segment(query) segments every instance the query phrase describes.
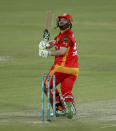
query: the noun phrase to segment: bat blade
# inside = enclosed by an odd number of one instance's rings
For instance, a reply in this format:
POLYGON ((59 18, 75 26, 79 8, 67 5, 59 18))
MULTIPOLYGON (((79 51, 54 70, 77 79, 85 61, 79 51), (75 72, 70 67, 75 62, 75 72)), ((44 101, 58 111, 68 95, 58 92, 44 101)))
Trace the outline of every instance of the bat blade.
POLYGON ((43 37, 44 42, 45 41, 49 41, 50 36, 50 32, 53 24, 53 14, 50 10, 47 15, 46 23, 44 32, 43 37))
POLYGON ((46 23, 45 28, 46 29, 50 32, 53 24, 53 13, 50 11, 48 11, 46 23))

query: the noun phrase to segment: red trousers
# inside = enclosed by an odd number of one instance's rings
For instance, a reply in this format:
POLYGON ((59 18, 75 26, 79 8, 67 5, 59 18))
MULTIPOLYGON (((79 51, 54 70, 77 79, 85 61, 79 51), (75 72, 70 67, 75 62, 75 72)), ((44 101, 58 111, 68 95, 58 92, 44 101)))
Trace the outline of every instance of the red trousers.
MULTIPOLYGON (((59 84, 61 84, 61 88, 60 86, 61 90, 61 92, 64 99, 68 97, 72 98, 73 100, 72 90, 76 79, 78 75, 79 74, 76 75, 70 74, 67 72, 64 73, 64 69, 63 72, 60 68, 60 71, 57 67, 57 71, 55 68, 54 70, 55 65, 53 66, 52 67, 49 72, 48 75, 55 75, 56 79, 56 86, 59 84)), ((53 86, 53 80, 51 77, 50 82, 50 87, 52 90, 53 86)), ((47 79, 46 77, 45 83, 47 86, 47 79)), ((56 88, 56 93, 59 93, 58 89, 56 88)))

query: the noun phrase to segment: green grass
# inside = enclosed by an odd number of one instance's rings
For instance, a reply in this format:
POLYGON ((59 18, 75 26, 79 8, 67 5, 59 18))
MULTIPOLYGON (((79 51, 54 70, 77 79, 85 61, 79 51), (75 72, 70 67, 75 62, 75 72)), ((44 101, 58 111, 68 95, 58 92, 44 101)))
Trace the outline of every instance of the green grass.
MULTIPOLYGON (((112 131, 116 130, 116 113, 115 109, 116 97, 115 93, 116 91, 116 84, 115 80, 116 72, 116 36, 116 20, 115 16, 116 8, 116 0, 74 0, 70 1, 64 0, 61 1, 55 0, 44 1, 40 0, 0 0, 0 131, 16 131, 20 130, 24 131, 49 130, 55 130, 53 131, 61 130, 66 131, 70 130, 89 131, 112 131), (41 75, 48 72, 53 63, 54 59, 52 56, 47 59, 40 58, 38 55, 38 45, 39 41, 41 41, 45 23, 47 12, 48 10, 52 10, 54 14, 54 27, 55 25, 55 21, 57 16, 65 12, 69 13, 73 16, 74 20, 73 27, 72 29, 75 35, 77 41, 78 47, 79 60, 80 70, 79 76, 74 86, 73 92, 79 111, 73 120, 68 120, 64 118, 57 118, 56 122, 40 122, 41 94, 41 75)), ((52 29, 51 35, 51 39, 55 37, 58 33, 58 30, 52 29)))

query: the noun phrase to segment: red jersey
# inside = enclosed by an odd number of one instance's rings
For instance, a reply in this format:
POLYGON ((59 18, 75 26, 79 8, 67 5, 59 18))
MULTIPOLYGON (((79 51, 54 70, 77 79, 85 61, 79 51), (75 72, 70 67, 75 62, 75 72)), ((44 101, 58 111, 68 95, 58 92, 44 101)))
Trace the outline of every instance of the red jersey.
POLYGON ((66 47, 67 49, 66 53, 64 55, 60 56, 55 56, 55 64, 66 67, 78 68, 79 67, 78 63, 78 59, 77 48, 76 42, 73 32, 69 29, 65 30, 64 32, 60 32, 54 40, 56 40, 56 46, 55 44, 56 50, 59 50, 61 46, 62 47, 66 47))

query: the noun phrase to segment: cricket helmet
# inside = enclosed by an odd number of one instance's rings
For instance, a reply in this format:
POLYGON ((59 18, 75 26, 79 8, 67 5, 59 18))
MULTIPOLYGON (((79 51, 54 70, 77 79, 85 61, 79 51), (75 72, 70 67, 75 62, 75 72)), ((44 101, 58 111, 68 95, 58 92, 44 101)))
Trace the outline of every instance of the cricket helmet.
POLYGON ((72 16, 69 14, 64 14, 62 15, 57 17, 57 27, 59 27, 61 29, 72 28, 72 24, 73 20, 72 16), (68 21, 64 26, 60 26, 59 23, 59 22, 61 18, 64 18, 68 20, 68 21))
POLYGON ((67 19, 68 21, 72 23, 73 21, 73 19, 71 15, 69 14, 63 14, 62 16, 58 16, 58 19, 63 18, 67 19))

